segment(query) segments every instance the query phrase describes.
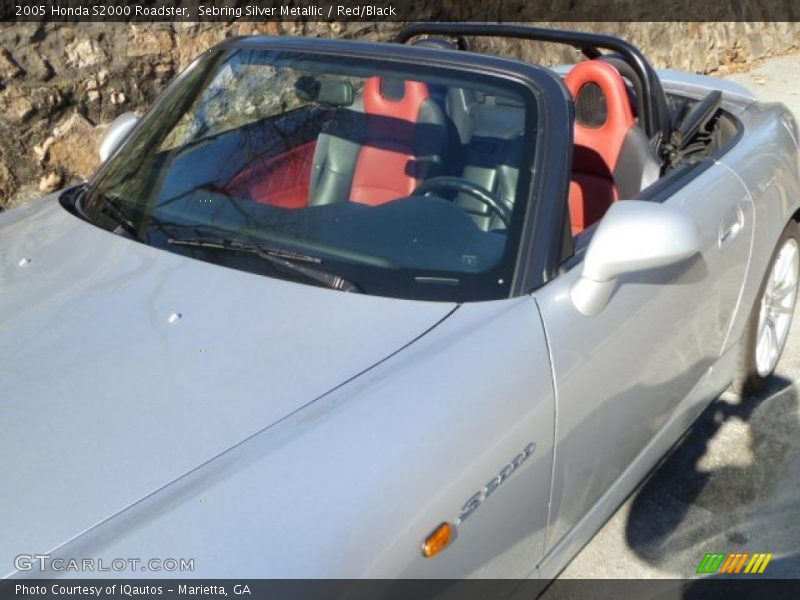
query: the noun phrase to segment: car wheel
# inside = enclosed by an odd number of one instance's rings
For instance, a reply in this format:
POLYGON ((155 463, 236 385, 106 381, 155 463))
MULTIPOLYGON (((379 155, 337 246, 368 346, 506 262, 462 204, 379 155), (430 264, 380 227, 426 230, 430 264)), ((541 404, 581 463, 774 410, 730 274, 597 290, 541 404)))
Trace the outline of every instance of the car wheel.
POLYGON ((784 230, 776 247, 750 315, 735 380, 733 385, 734 391, 743 397, 760 390, 773 373, 787 341, 797 298, 800 275, 800 230, 796 222, 791 221, 784 230))

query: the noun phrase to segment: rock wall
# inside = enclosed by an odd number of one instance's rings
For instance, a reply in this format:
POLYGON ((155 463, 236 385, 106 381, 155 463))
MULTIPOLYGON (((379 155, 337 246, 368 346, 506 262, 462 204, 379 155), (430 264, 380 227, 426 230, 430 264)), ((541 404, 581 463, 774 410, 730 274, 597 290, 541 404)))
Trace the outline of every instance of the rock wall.
MULTIPOLYGON (((397 23, 269 23, 228 24, 160 23, 0 24, 0 210, 14 206, 40 193, 53 190, 71 181, 89 176, 97 165, 96 149, 107 122, 124 111, 143 111, 169 80, 201 52, 226 37, 256 33, 343 37, 363 39, 389 40, 403 24, 397 23)), ((619 34, 640 46, 657 66, 700 72, 715 72, 797 47, 800 36, 800 23, 689 23, 552 23, 564 27, 593 30, 619 34)), ((482 50, 547 64, 576 61, 573 51, 516 40, 491 39, 474 42, 482 50)))

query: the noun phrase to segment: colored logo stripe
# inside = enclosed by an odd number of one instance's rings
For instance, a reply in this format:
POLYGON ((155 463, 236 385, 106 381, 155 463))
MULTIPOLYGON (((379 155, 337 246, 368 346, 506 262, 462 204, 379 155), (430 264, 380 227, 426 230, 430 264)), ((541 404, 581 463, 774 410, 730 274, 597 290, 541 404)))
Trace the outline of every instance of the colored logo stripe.
POLYGON ((697 569, 696 573, 716 573, 726 555, 725 553, 707 553, 697 569))
POLYGON ((750 556, 749 553, 735 553, 727 555, 728 557, 723 564, 720 570, 720 573, 739 573, 744 566, 747 559, 750 556))
POLYGON ((752 554, 743 552, 730 554, 722 553, 706 553, 696 571, 697 573, 704 574, 722 573, 731 574, 745 573, 750 574, 760 574, 764 572, 773 555, 772 553, 756 553, 752 554))
POLYGON ((746 573, 755 573, 762 574, 773 555, 772 553, 767 554, 761 553, 755 553, 752 557, 744 571, 746 573))

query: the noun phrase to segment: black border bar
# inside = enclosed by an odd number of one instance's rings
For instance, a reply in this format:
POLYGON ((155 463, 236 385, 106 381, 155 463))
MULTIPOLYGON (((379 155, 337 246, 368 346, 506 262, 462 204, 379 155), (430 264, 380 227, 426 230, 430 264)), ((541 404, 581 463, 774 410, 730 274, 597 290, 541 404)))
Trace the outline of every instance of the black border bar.
POLYGON ((7 580, 0 582, 0 599, 23 599, 84 600, 88 598, 113 599, 144 598, 212 600, 226 598, 267 598, 271 600, 374 599, 401 600, 424 598, 478 600, 508 598, 519 600, 540 597, 544 600, 585 598, 614 599, 634 598, 638 599, 733 600, 756 597, 793 600, 800 596, 800 579, 765 579, 761 576, 732 576, 728 578, 625 580, 556 580, 547 588, 545 582, 534 580, 482 579, 470 580, 435 579, 385 580, 320 579, 300 580, 270 579, 45 579, 7 580))
POLYGON ((658 2, 652 0, 406 0, 0 0, 0 22, 128 22, 132 21, 197 22, 336 21, 390 21, 403 22, 426 21, 497 22, 689 22, 739 21, 756 22, 781 21, 788 22, 800 20, 800 4, 795 0, 675 0, 658 2))

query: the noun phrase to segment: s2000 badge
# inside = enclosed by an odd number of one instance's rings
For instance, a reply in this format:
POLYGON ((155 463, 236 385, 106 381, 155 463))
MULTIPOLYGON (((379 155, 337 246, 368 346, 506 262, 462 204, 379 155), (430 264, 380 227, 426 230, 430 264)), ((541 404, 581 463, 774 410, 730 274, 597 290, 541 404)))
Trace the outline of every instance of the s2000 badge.
POLYGON ((535 451, 536 445, 532 442, 525 447, 522 452, 517 455, 494 476, 485 486, 470 497, 461 509, 455 523, 457 526, 469 516, 513 474, 535 451))

